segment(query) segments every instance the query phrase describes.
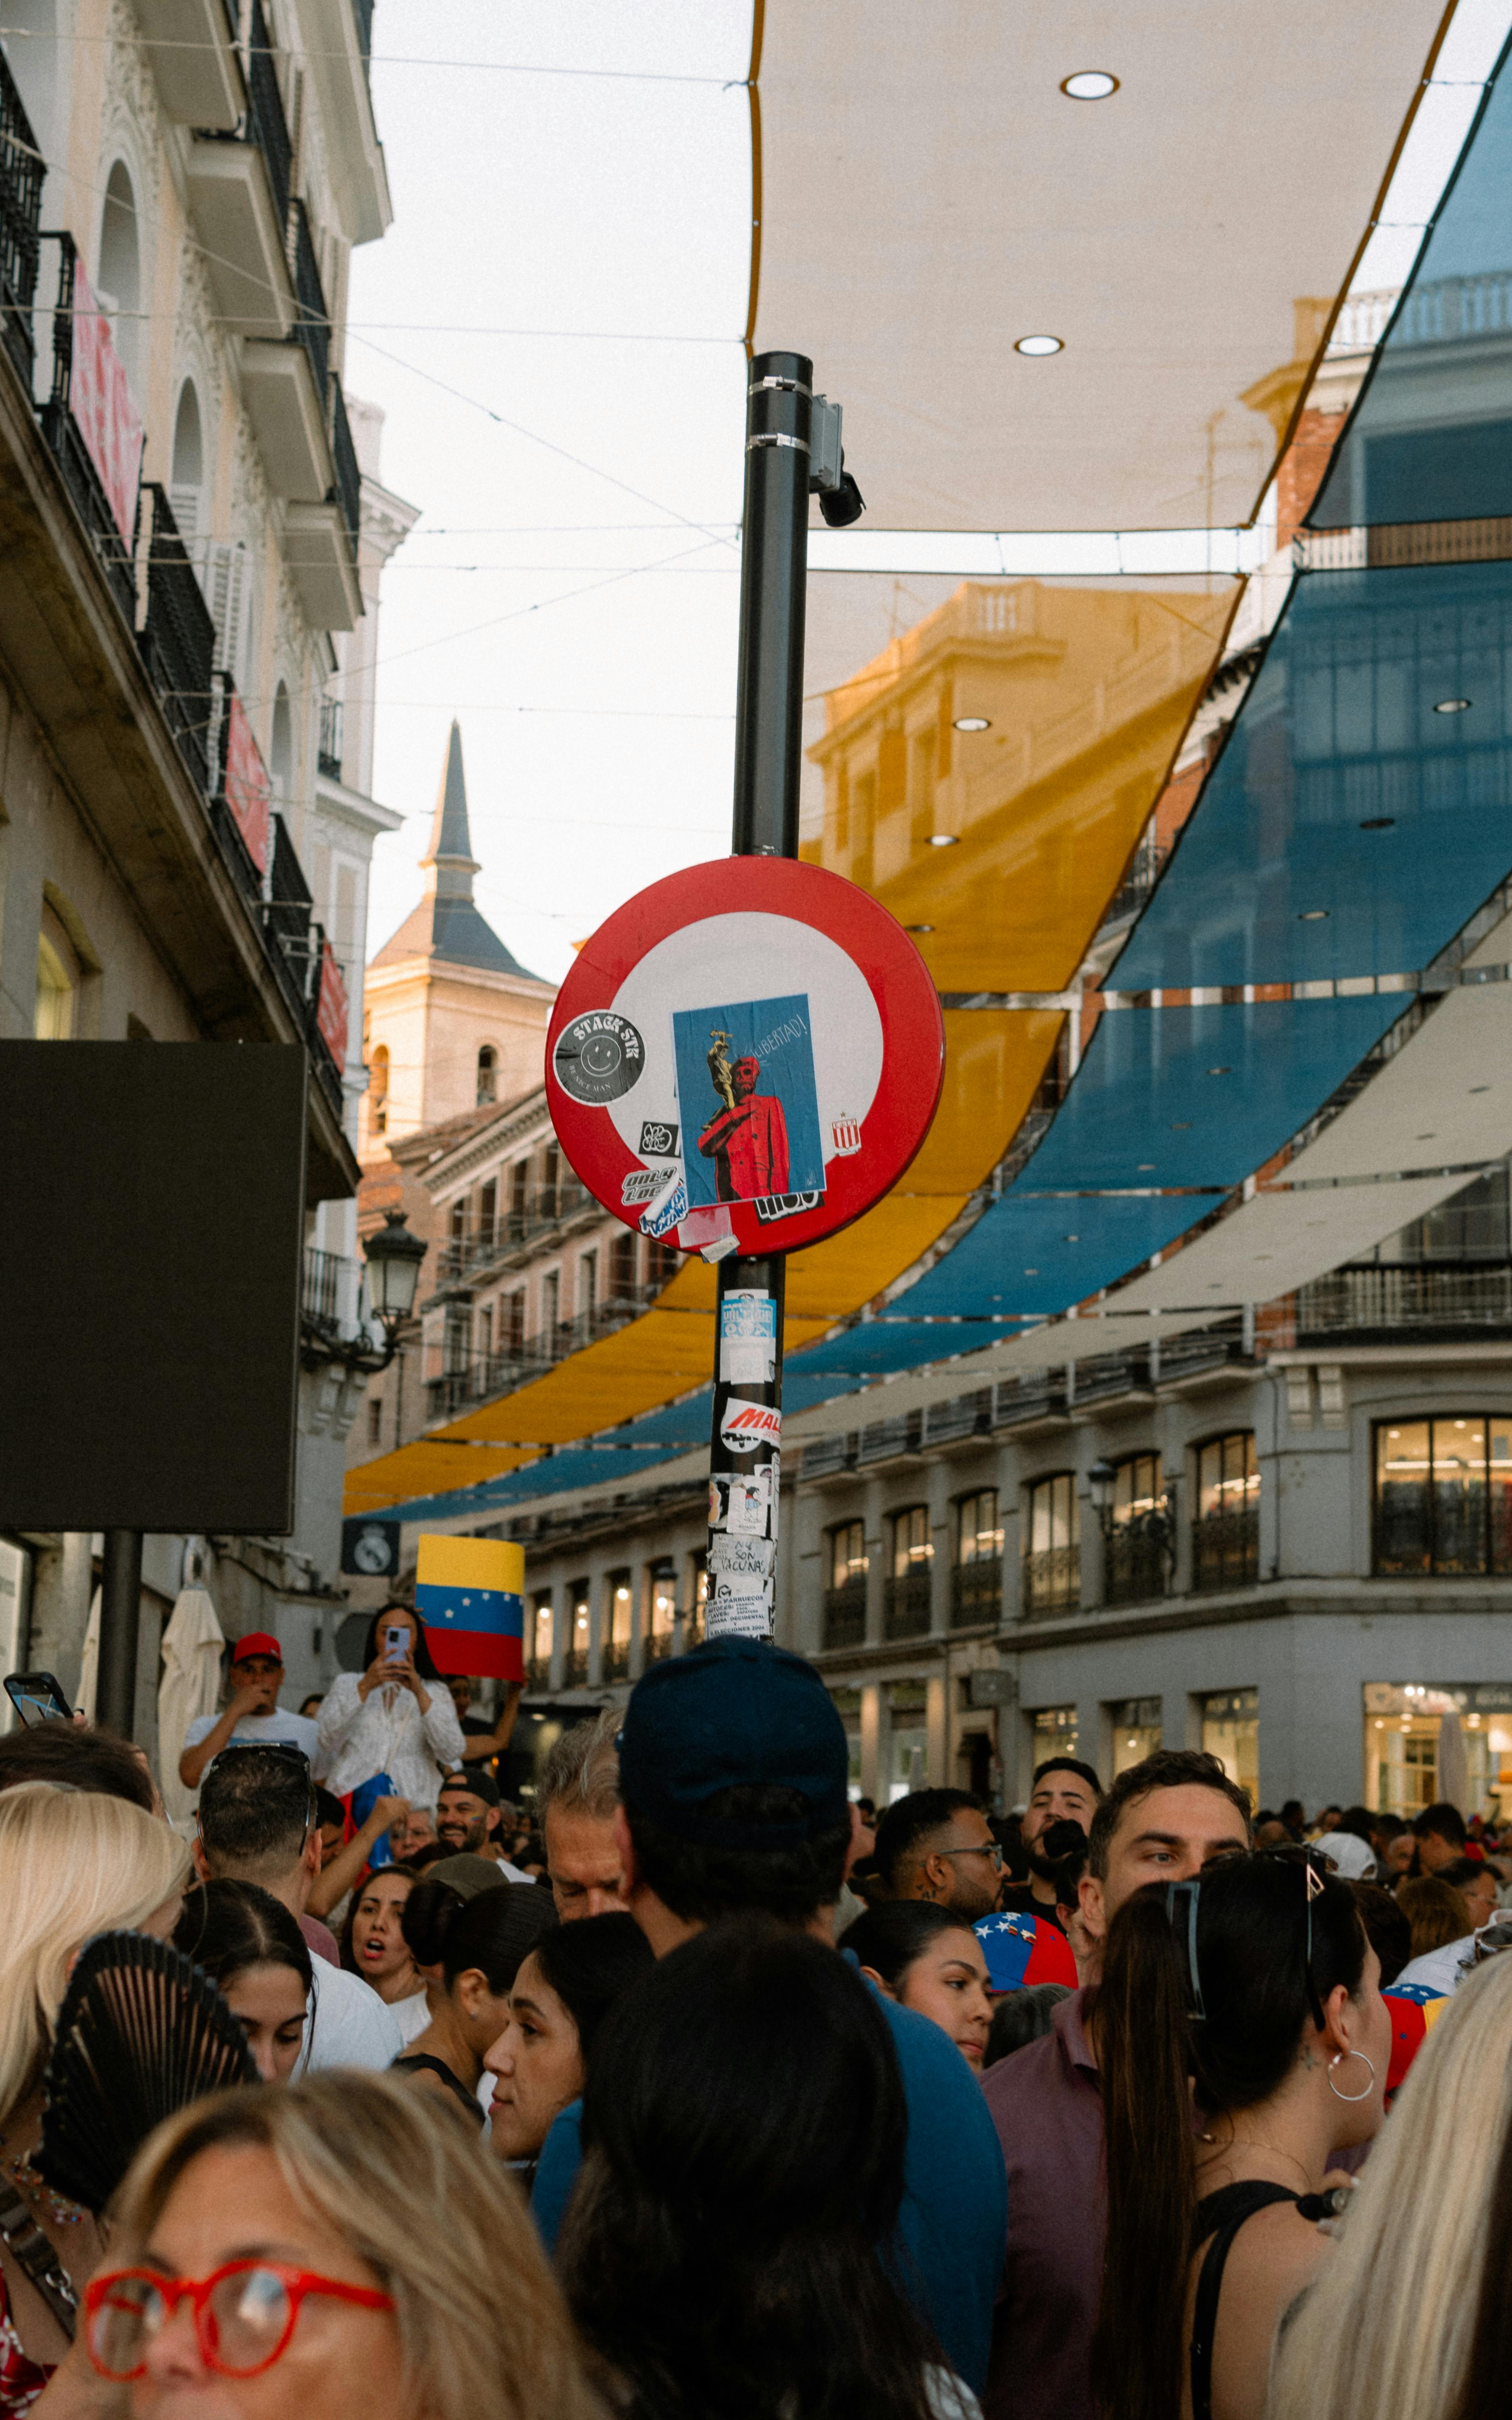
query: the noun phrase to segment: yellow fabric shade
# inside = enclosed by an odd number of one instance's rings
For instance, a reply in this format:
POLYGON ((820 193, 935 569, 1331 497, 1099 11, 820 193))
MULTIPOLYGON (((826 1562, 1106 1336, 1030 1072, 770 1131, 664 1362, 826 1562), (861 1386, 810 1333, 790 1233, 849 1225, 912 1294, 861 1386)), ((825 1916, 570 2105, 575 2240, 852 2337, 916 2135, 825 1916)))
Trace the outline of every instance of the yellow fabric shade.
POLYGON ((388 1506, 418 1497, 465 1487, 499 1476, 532 1459, 532 1451, 459 1444, 430 1435, 419 1439, 346 1473, 343 1508, 347 1517, 377 1512, 388 1506))
POLYGON ((1044 8, 989 0, 869 0, 864 11, 796 0, 757 0, 752 101, 754 242, 748 336, 755 350, 792 348, 813 355, 817 385, 844 405, 846 452, 876 529, 1026 531, 1225 526, 1253 517, 1376 210, 1447 13, 1441 0, 1397 0, 1363 17, 1357 0, 1269 0, 1265 8, 1215 9, 1204 0, 1091 0, 1044 8), (1063 81, 1088 69, 1118 78, 1118 90, 1096 101, 1066 97, 1063 81), (1061 349, 1036 359, 1015 349, 1021 338, 1056 338, 1061 349))

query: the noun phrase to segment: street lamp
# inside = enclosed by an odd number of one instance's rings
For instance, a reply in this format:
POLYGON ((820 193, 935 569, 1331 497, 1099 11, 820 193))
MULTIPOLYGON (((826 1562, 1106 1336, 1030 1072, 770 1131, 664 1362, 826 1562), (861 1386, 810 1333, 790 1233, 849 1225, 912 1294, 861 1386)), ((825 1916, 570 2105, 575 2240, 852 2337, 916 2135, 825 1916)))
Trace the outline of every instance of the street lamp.
POLYGON ((1091 1503, 1105 1535, 1109 1528, 1116 1483, 1116 1474, 1113 1466, 1103 1459, 1092 1465, 1088 1474, 1091 1503))
POLYGON ((395 1344, 398 1327, 412 1313, 421 1268, 428 1246, 408 1229, 402 1208, 386 1211, 384 1227, 363 1240, 371 1308, 388 1338, 391 1357, 395 1344))
MULTIPOLYGON (((1175 1481, 1161 1471, 1162 1498, 1141 1512, 1131 1512, 1127 1521, 1118 1525, 1119 1534, 1132 1551, 1137 1543, 1152 1547, 1172 1572, 1175 1568, 1177 1549, 1177 1528, 1173 1499, 1175 1481)), ((1116 1467, 1101 1459, 1088 1470, 1088 1493, 1106 1544, 1111 1547, 1115 1532, 1114 1504, 1117 1482, 1116 1467)))

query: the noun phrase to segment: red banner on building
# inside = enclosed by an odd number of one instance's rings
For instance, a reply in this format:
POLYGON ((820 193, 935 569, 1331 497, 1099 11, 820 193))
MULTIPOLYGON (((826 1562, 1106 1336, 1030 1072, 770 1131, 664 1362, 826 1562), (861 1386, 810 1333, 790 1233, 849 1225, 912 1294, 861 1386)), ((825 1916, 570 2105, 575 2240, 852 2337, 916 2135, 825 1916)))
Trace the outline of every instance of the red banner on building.
POLYGON ((129 547, 133 536, 143 449, 143 425, 131 400, 126 373, 83 268, 76 265, 74 273, 72 347, 69 406, 100 480, 117 528, 129 547))
POLYGON ((346 985, 330 940, 326 939, 322 952, 316 1017, 317 1027, 339 1070, 345 1067, 347 1041, 348 1007, 346 985))
POLYGON ((270 783, 239 697, 232 690, 229 700, 229 724, 226 740, 224 796, 258 873, 265 871, 269 855, 270 783))

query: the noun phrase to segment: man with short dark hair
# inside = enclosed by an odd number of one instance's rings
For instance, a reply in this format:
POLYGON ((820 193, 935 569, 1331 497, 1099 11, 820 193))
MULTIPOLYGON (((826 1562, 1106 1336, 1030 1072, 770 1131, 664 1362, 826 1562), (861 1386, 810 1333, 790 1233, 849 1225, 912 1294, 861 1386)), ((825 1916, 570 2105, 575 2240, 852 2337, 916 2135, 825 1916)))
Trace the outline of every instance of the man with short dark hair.
MULTIPOLYGON (((293 1747, 227 1745, 208 1769, 201 1787, 193 1860, 203 1880, 225 1878, 257 1883, 284 1904, 302 1928, 311 1885, 320 1867, 321 1851, 316 1805, 306 1760, 293 1747)), ((398 2023, 378 1994, 362 1979, 316 1955, 300 2072, 336 2067, 387 2068, 404 2048, 398 2023)))
POLYGON ((163 1812, 143 1751, 94 1728, 60 1720, 23 1729, 0 1739, 0 1792, 21 1784, 41 1781, 120 1798, 158 1816, 163 1812))
MULTIPOLYGON (((658 1957, 720 1916, 754 1909, 833 1945, 833 1915, 859 1827, 847 1798, 847 1740, 833 1700, 817 1673, 799 1658, 763 1642, 724 1637, 653 1667, 633 1690, 621 1730, 617 1826, 625 1900, 658 1957)), ((909 2117, 899 2251, 899 2279, 940 2341, 949 2363, 977 2392, 983 2381, 1005 2234, 1003 2163, 974 2076, 942 2027, 879 1995, 898 2059, 909 2117)), ((544 2237, 551 2243, 580 2159, 578 2108, 557 2119, 543 2153, 532 2203, 544 2237)))
POLYGON ((1085 1840, 1103 1792, 1094 1768, 1070 1756, 1052 1756, 1035 1768, 1027 1809, 1021 1825, 1021 1836, 1031 1871, 1027 1884, 1007 1885, 998 1901, 1004 1911, 1035 1915, 1065 1929, 1057 1900, 1061 1869, 1078 1847, 1066 1829, 1059 1830, 1055 1843, 1047 1849, 1044 1839, 1053 1828, 1078 1825, 1085 1840))
MULTIPOLYGON (((988 2070, 981 2087, 1004 2149, 1010 2185, 1010 2233, 1005 2285, 995 2325, 992 2369, 984 2405, 986 2420, 1095 2420, 1089 2358, 1100 2297, 1106 2220, 1102 2113, 1092 2006, 1086 1988, 1057 2006, 1049 2035, 988 2070)), ((1249 1848, 1249 1800, 1216 1759, 1200 1751, 1162 1749, 1116 1777, 1093 1816, 1080 1897, 1081 1924, 1098 1956, 1115 1914, 1145 1884, 1193 1878, 1213 1860, 1249 1848)))
POLYGON ((1436 1802, 1422 1811, 1411 1825, 1416 1840, 1415 1871, 1433 1876, 1465 1854, 1467 1834, 1464 1822, 1457 1807, 1446 1802, 1436 1802))
POLYGON ((980 1799, 962 1790, 941 1788, 912 1792, 890 1806, 876 1828, 874 1860, 892 1899, 926 1900, 956 1912, 969 1924, 993 1912, 998 1904, 1003 1877, 1003 1856, 980 1799))
POLYGON ((497 1862, 508 1882, 527 1882, 531 1879, 507 1861, 501 1843, 501 1796, 492 1774, 476 1765, 448 1776, 441 1785, 437 1805, 436 1832, 439 1841, 452 1854, 471 1854, 497 1862))

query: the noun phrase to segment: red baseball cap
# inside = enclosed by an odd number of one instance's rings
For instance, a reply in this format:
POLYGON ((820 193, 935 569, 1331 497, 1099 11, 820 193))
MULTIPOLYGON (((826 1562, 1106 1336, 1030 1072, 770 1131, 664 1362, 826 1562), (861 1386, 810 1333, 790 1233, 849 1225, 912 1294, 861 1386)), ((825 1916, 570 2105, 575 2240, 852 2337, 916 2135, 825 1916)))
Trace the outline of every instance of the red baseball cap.
POLYGON ((280 1643, 271 1634, 255 1632, 246 1635, 238 1640, 234 1646, 231 1659, 234 1666, 255 1655, 268 1656, 282 1664, 283 1660, 280 1643))

